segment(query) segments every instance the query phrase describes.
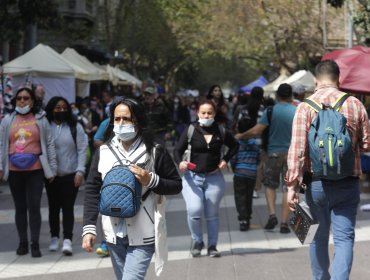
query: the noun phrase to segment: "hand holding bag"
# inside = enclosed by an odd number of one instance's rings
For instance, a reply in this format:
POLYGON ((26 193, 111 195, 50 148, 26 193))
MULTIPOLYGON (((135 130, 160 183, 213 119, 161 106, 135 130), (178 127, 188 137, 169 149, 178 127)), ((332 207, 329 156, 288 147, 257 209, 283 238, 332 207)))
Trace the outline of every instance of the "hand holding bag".
POLYGON ((311 214, 309 207, 304 200, 298 204, 296 204, 296 209, 293 216, 290 220, 290 226, 298 238, 302 245, 311 243, 315 235, 319 225, 317 221, 314 220, 311 214))

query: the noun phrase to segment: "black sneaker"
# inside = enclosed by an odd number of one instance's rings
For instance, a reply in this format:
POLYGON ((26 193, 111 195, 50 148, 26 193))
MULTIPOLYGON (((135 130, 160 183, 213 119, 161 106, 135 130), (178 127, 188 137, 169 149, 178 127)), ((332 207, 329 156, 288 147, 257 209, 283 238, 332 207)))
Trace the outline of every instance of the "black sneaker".
POLYGON ((213 245, 209 247, 208 250, 208 256, 213 257, 219 257, 221 256, 220 252, 217 251, 216 246, 213 245))
POLYGON ((201 251, 204 247, 204 243, 202 242, 195 242, 192 249, 191 248, 191 253, 193 257, 199 257, 201 255, 201 251))
POLYGON ((267 230, 271 230, 275 228, 275 227, 278 223, 278 221, 276 217, 277 216, 271 216, 270 214, 270 216, 266 225, 265 224, 265 229, 267 230))
POLYGON ((31 256, 35 258, 41 257, 42 255, 39 248, 39 244, 37 243, 32 243, 31 246, 31 256))
POLYGON ((245 220, 243 220, 239 222, 240 226, 240 231, 248 231, 250 227, 250 225, 249 221, 245 220))
POLYGON ((289 228, 287 223, 281 223, 280 229, 280 233, 285 234, 287 234, 291 232, 291 230, 289 228))
POLYGON ((18 247, 16 251, 16 254, 19 255, 24 255, 28 254, 29 250, 28 247, 28 242, 26 241, 22 241, 24 242, 20 242, 18 247))

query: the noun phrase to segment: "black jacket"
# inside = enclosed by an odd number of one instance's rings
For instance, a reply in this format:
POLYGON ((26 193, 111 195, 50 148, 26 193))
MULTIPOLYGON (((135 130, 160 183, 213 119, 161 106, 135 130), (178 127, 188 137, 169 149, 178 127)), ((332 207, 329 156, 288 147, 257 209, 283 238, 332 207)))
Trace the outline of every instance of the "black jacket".
MULTIPOLYGON (((225 130, 225 135, 222 136, 218 125, 215 123, 209 127, 200 127, 198 123, 193 123, 194 127, 195 127, 193 135, 191 138, 191 161, 197 165, 194 172, 199 173, 208 173, 216 170, 221 159, 222 144, 229 148, 225 155, 223 155, 222 159, 227 162, 237 153, 239 146, 237 141, 229 131, 225 130), (213 136, 209 144, 206 143, 204 136, 205 133, 214 135, 213 136)), ((174 158, 176 163, 179 164, 182 160, 182 156, 187 148, 188 146, 188 138, 187 140, 188 127, 181 136, 174 150, 174 158)))

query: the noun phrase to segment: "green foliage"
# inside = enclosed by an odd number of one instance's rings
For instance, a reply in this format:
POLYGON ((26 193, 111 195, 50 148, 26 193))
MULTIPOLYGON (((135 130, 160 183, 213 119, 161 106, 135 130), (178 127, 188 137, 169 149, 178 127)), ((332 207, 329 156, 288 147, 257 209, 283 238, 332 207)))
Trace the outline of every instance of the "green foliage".
POLYGON ((196 67, 190 64, 185 65, 176 75, 176 79, 180 82, 176 86, 187 88, 191 88, 195 87, 200 90, 201 93, 207 91, 212 84, 223 84, 227 81, 233 85, 244 85, 260 74, 255 72, 249 72, 241 59, 235 57, 228 59, 226 59, 218 55, 208 57, 199 60, 196 67))
POLYGON ((359 8, 354 19, 354 24, 356 27, 358 38, 359 41, 367 46, 370 46, 370 1, 368 0, 359 0, 359 8))
POLYGON ((108 42, 108 47, 111 51, 118 50, 123 54, 125 68, 145 79, 149 77, 156 78, 161 75, 167 76, 171 72, 183 61, 184 55, 178 45, 177 39, 174 35, 162 10, 155 1, 147 0, 138 1, 115 3, 108 3, 112 6, 105 6, 105 13, 109 13, 115 7, 117 14, 110 15, 117 20, 109 20, 109 29, 106 35, 108 42))

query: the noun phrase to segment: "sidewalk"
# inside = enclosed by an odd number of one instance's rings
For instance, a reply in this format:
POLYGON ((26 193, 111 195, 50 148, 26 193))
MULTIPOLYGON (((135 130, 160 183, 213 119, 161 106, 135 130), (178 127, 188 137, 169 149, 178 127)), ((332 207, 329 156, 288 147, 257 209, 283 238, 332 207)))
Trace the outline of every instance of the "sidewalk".
MULTIPOLYGON (((268 217, 264 195, 260 191, 260 198, 254 200, 254 209, 251 230, 247 232, 240 232, 235 207, 232 188, 232 173, 226 173, 227 190, 221 204, 220 217, 220 229, 218 249, 222 254, 221 259, 206 257, 206 250, 202 251, 202 257, 193 259, 190 255, 189 251, 191 244, 190 235, 186 221, 185 203, 180 195, 169 197, 167 201, 167 220, 169 251, 169 261, 166 266, 165 270, 159 278, 155 276, 153 262, 150 267, 146 279, 184 280, 211 279, 217 280, 226 279, 277 279, 310 279, 310 271, 307 246, 301 246, 294 234, 280 234, 278 226, 273 232, 267 232, 262 229, 268 217)), ((43 257, 38 259, 31 258, 30 254, 20 257, 15 254, 15 250, 18 244, 18 239, 14 221, 13 203, 7 186, 0 186, 0 252, 0 279, 41 280, 51 279, 55 280, 70 279, 115 279, 109 258, 100 258, 95 253, 89 254, 81 249, 82 217, 84 189, 80 190, 76 203, 75 210, 76 219, 75 223, 73 247, 74 253, 72 257, 62 256, 61 252, 48 252, 49 236, 47 202, 45 193, 42 202, 42 212, 43 222, 41 232, 40 244, 43 257)), ((368 279, 370 274, 369 260, 370 256, 370 212, 359 212, 356 233, 355 255, 351 279, 362 280, 368 279)), ((370 194, 363 194, 361 204, 370 203, 370 194)), ((276 213, 280 213, 281 194, 279 192, 277 200, 278 208, 276 213)))

